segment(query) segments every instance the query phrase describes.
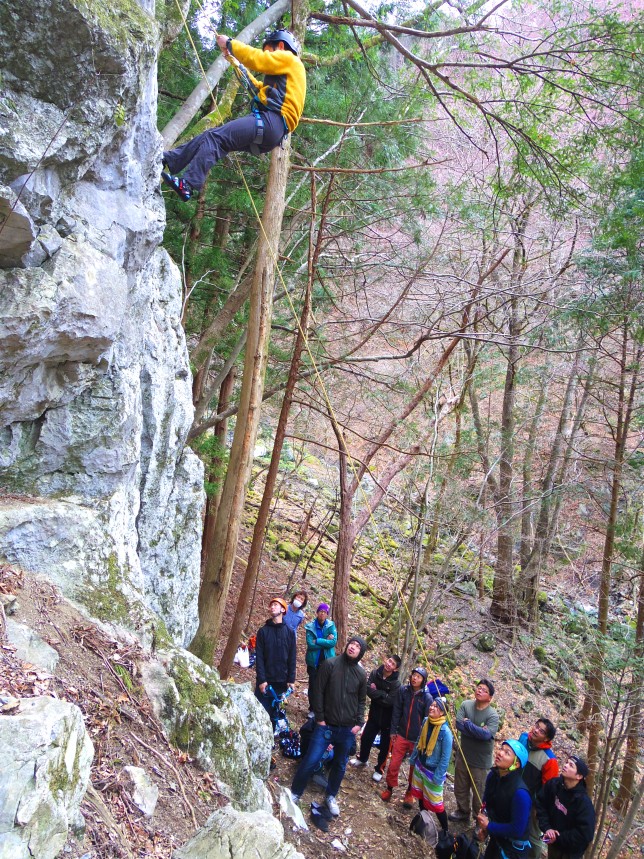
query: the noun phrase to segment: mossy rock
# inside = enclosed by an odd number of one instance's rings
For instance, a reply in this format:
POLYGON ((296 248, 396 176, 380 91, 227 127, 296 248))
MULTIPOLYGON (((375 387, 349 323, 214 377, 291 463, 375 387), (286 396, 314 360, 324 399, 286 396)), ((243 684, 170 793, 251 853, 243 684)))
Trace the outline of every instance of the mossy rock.
POLYGON ((523 701, 520 706, 522 711, 526 713, 529 713, 533 711, 535 706, 533 699, 528 698, 523 701))
POLYGON ((435 658, 435 663, 440 672, 444 675, 448 674, 455 669, 457 664, 455 659, 452 655, 435 658))
POLYGON ((297 561, 301 556, 301 550, 299 546, 289 541, 280 541, 277 545, 276 550, 279 555, 286 560, 291 561, 297 561))
POLYGON ((536 646, 533 650, 533 655, 536 660, 542 665, 550 665, 550 659, 544 647, 540 646, 536 646))
POLYGON ((474 647, 481 652, 494 652, 496 648, 496 637, 491 633, 483 633, 474 644, 474 647))
POLYGON ((556 685, 546 686, 542 693, 546 696, 553 698, 561 702, 564 707, 568 709, 574 709, 577 705, 577 701, 578 695, 576 687, 572 687, 568 682, 556 685))
POLYGON ((455 585, 455 590, 463 594, 470 596, 476 596, 478 592, 477 584, 470 580, 459 582, 455 585))

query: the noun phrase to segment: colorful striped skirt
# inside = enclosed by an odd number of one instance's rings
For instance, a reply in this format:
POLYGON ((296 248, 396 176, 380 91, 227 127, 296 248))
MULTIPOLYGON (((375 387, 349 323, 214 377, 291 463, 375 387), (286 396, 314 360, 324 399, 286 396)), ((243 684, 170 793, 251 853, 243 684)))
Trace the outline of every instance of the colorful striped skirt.
POLYGON ((426 768, 417 760, 414 767, 411 784, 411 788, 413 796, 421 801, 423 808, 436 813, 444 811, 443 794, 443 783, 437 783, 434 779, 434 773, 430 770, 426 768))

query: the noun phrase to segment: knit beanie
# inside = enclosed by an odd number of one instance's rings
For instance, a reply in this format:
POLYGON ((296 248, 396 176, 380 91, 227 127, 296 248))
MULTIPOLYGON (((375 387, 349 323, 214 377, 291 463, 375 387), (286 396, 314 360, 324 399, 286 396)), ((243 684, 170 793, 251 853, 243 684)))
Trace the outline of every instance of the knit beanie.
POLYGON ((585 760, 577 756, 570 756, 570 760, 571 760, 575 763, 578 775, 582 776, 582 778, 586 778, 589 772, 589 768, 585 760))
POLYGON ((438 706, 441 710, 443 714, 447 714, 447 702, 445 698, 440 696, 438 696, 433 699, 433 703, 438 706))
POLYGON ((350 661, 356 663, 362 658, 367 648, 367 645, 365 640, 359 636, 356 635, 351 637, 347 641, 347 645, 345 648, 345 654, 350 661), (360 652, 357 658, 352 658, 347 656, 346 649, 351 642, 356 642, 360 648, 360 652))

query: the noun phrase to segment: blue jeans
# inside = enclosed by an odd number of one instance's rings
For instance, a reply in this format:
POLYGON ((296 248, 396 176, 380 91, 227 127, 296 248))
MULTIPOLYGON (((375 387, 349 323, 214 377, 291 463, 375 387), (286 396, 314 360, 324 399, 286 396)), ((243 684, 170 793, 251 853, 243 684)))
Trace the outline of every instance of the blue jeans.
POLYGON ((295 774, 291 788, 292 793, 301 796, 305 789, 309 779, 320 761, 328 745, 332 744, 334 748, 334 756, 328 779, 327 795, 336 796, 343 779, 350 750, 356 740, 350 727, 335 726, 329 725, 324 726, 316 723, 315 728, 306 755, 302 760, 295 774))

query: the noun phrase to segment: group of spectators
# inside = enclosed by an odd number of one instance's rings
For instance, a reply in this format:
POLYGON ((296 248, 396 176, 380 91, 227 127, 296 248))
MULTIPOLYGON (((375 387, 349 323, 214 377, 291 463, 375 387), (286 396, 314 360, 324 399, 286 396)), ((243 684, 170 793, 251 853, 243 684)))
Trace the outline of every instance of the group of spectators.
MULTIPOLYGON (((330 815, 339 816, 338 794, 352 750, 361 734, 359 751, 349 764, 366 768, 377 736, 381 738, 372 780, 385 783, 380 799, 389 803, 398 785, 402 762, 409 756, 409 773, 402 806, 433 812, 446 833, 449 819, 474 823, 476 838, 487 843, 484 859, 538 859, 546 847, 549 859, 580 859, 593 838, 596 814, 586 789, 587 763, 576 755, 568 757, 561 770, 551 746, 557 729, 547 717, 541 717, 517 739, 507 739, 494 747, 500 719, 492 701, 496 690, 492 681, 483 677, 476 685, 473 698, 462 702, 453 720, 449 718, 447 703, 423 666, 414 667, 404 685, 399 676, 401 658, 393 653, 368 676, 360 663, 367 645, 359 635, 350 637, 342 653, 336 656, 337 632, 326 603, 319 604, 314 620, 305 625, 309 704, 315 726, 307 750, 298 767, 291 786, 292 798, 298 803, 325 752, 333 746, 333 756, 327 782, 325 802, 330 815), (457 807, 448 817, 442 795, 453 749, 455 753, 454 790, 457 807), (365 722, 366 698, 370 699, 369 712, 365 722)), ((271 715, 271 701, 266 692, 270 686, 278 696, 295 683, 295 653, 297 629, 305 620, 306 592, 298 591, 289 602, 276 598, 269 603, 270 618, 257 634, 256 657, 257 676, 256 695, 271 715)))

